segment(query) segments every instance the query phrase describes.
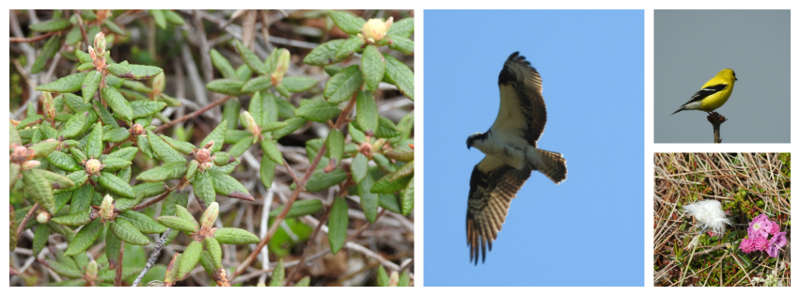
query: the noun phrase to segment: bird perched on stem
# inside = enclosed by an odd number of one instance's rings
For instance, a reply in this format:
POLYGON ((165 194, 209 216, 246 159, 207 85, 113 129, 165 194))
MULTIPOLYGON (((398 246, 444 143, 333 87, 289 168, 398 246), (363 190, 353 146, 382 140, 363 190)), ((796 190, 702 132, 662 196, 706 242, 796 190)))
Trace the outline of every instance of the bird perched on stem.
POLYGON ((731 94, 735 83, 737 79, 734 71, 729 68, 724 68, 709 80, 693 95, 689 101, 684 104, 678 109, 671 114, 674 114, 684 110, 700 110, 710 112, 721 106, 727 101, 731 94))
POLYGON ((501 228, 509 209, 510 203, 518 191, 534 170, 541 172, 557 184, 566 178, 566 161, 560 153, 545 150, 537 148, 537 142, 544 128, 546 120, 546 112, 542 92, 542 80, 537 70, 522 56, 516 51, 508 57, 499 76, 498 82, 500 90, 500 108, 495 121, 486 133, 475 133, 467 138, 467 148, 476 147, 486 155, 474 168, 471 177, 466 222, 467 242, 470 248, 470 260, 477 264, 479 257, 485 262, 487 248, 491 250, 492 244, 501 228))

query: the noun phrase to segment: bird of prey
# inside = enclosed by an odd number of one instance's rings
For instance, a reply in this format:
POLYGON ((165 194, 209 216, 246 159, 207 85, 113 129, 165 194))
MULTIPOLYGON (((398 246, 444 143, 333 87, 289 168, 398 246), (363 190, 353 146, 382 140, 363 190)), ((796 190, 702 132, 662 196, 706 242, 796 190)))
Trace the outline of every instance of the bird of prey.
POLYGON ((684 104, 678 109, 671 114, 674 114, 684 110, 700 110, 710 112, 721 106, 727 101, 731 94, 735 83, 737 79, 734 71, 729 68, 724 68, 709 80, 693 95, 689 101, 684 104))
POLYGON ((485 157, 474 167, 471 177, 466 220, 467 242, 470 248, 470 261, 477 265, 479 256, 484 263, 488 246, 489 251, 501 228, 509 209, 510 203, 533 170, 539 171, 556 183, 562 182, 566 177, 566 161, 560 153, 537 149, 537 142, 544 128, 546 120, 546 112, 542 92, 542 80, 540 75, 519 52, 514 52, 507 59, 499 75, 500 103, 499 113, 490 129, 483 133, 476 133, 469 136, 466 143, 468 148, 475 147, 484 153, 485 157))

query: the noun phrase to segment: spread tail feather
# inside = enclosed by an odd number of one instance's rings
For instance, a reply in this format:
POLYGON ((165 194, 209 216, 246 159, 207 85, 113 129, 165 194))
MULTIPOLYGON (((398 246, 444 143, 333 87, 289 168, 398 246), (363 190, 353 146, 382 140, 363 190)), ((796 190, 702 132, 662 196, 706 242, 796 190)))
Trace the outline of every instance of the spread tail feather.
POLYGON ((539 155, 539 163, 534 164, 535 168, 557 184, 565 180, 567 172, 566 161, 560 153, 539 149, 535 149, 539 155))

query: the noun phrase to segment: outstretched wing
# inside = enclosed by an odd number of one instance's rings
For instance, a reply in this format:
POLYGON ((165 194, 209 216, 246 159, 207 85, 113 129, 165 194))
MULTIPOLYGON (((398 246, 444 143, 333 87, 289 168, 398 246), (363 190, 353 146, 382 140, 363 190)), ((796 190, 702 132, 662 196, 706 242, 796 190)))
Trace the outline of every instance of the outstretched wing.
POLYGON ((466 223, 467 242, 470 248, 470 260, 477 264, 479 256, 483 262, 487 253, 486 246, 491 251, 492 241, 496 239, 507 215, 511 200, 515 197, 516 193, 530 176, 531 170, 518 170, 505 164, 500 160, 487 156, 474 167, 470 181, 470 190, 468 200, 466 223))
POLYGON ((528 141, 531 145, 535 145, 543 130, 546 122, 546 109, 542 94, 542 80, 540 75, 519 52, 514 52, 508 58, 499 75, 498 81, 500 92, 500 109, 496 119, 491 129, 506 134, 516 134, 528 141))

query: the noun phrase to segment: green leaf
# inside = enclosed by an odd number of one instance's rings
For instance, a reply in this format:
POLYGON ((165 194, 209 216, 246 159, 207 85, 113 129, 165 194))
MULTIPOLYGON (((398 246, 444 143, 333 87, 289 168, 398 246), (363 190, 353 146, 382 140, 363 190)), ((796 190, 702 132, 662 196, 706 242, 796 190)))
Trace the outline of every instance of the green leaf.
POLYGON ((52 214, 55 214, 55 201, 50 184, 46 178, 36 170, 27 170, 23 172, 24 190, 34 201, 39 203, 42 208, 52 214))
POLYGON ((314 100, 309 100, 301 101, 301 105, 296 111, 296 115, 304 119, 319 122, 325 122, 339 114, 341 111, 336 104, 322 100, 316 99, 314 100))
POLYGON ((343 168, 339 168, 329 173, 327 173, 320 171, 313 173, 304 188, 309 192, 317 192, 328 188, 343 181, 347 178, 347 173, 343 168))
POLYGON ((133 110, 130 104, 115 87, 104 87, 101 91, 102 96, 105 101, 114 112, 117 117, 124 120, 129 121, 133 118, 133 110))
POLYGON ((227 122, 224 120, 218 124, 216 128, 209 133, 204 139, 199 146, 203 147, 207 144, 213 141, 214 143, 210 150, 212 152, 216 152, 220 150, 224 144, 224 140, 226 132, 226 128, 227 122))
POLYGON ((319 66, 323 66, 340 61, 335 58, 338 48, 344 43, 346 39, 336 39, 321 44, 316 47, 304 58, 303 62, 309 65, 319 66))
POLYGON ((136 147, 124 147, 126 148, 121 148, 114 151, 106 155, 106 157, 109 157, 121 159, 129 161, 133 161, 134 158, 138 150, 136 147))
POLYGON ((107 172, 102 172, 98 179, 100 185, 121 196, 130 198, 134 198, 135 194, 132 187, 126 182, 115 175, 107 172))
POLYGON ((134 191, 136 195, 135 199, 144 199, 142 198, 158 195, 166 190, 164 182, 144 182, 133 186, 134 191))
POLYGON ((139 80, 144 79, 151 78, 157 75, 163 71, 160 67, 145 65, 132 64, 128 64, 126 60, 125 62, 110 64, 107 68, 111 73, 122 78, 135 79, 139 80))
POLYGON ((330 210, 330 214, 327 225, 329 230, 328 238, 332 253, 335 254, 343 247, 347 236, 347 230, 349 221, 347 201, 341 197, 336 197, 330 210))
POLYGON ((310 77, 302 76, 291 76, 283 78, 280 85, 284 87, 289 91, 295 93, 307 91, 317 84, 318 82, 317 80, 310 77))
POLYGON ((87 209, 86 211, 73 213, 67 215, 57 216, 52 218, 51 221, 58 224, 69 226, 78 226, 88 224, 91 220, 90 213, 87 209))
POLYGON ((367 131, 375 131, 378 126, 378 112, 377 105, 373 96, 369 92, 363 91, 359 93, 357 98, 356 113, 356 122, 360 129, 367 131))
POLYGON ((310 277, 308 276, 306 276, 302 278, 293 286, 298 287, 308 287, 310 284, 310 277))
POLYGON ((217 193, 228 196, 241 199, 250 200, 254 200, 254 199, 243 185, 238 181, 234 178, 226 174, 211 171, 210 175, 213 182, 214 187, 217 193))
POLYGON ((252 244, 257 243, 261 240, 257 236, 243 229, 237 228, 232 228, 224 227, 216 230, 214 234, 214 238, 219 242, 223 244, 252 244))
POLYGON ((205 249, 207 250, 213 261, 215 269, 223 268, 222 263, 222 250, 219 242, 213 237, 206 237, 204 240, 205 249))
POLYGON ((191 143, 172 138, 164 135, 160 135, 158 136, 171 147, 178 151, 179 152, 185 154, 189 154, 193 152, 196 147, 192 144, 191 143))
POLYGON ((164 10, 164 15, 169 23, 180 26, 184 25, 184 21, 182 17, 177 13, 173 11, 169 10, 164 10))
POLYGON ((379 198, 378 194, 373 193, 369 190, 372 188, 374 182, 371 176, 368 176, 361 181, 357 186, 357 191, 359 195, 360 199, 360 203, 364 214, 367 219, 370 223, 374 223, 377 217, 377 212, 378 208, 379 198))
POLYGON ((296 118, 291 118, 285 121, 286 126, 278 129, 272 132, 272 135, 275 140, 277 140, 293 132, 301 127, 306 124, 306 119, 298 117, 294 117, 296 118))
MULTIPOLYGON (((309 199, 307 200, 298 200, 293 203, 287 214, 285 218, 289 219, 311 214, 319 212, 322 208, 322 202, 317 199, 309 199)), ((271 211, 269 214, 270 218, 274 218, 278 216, 283 210, 285 206, 283 206, 271 211)))
POLYGON ((186 161, 180 161, 178 162, 170 162, 163 165, 152 168, 141 173, 136 177, 137 180, 149 182, 162 181, 170 179, 174 179, 182 177, 186 171, 186 161))
POLYGON ((414 17, 409 17, 398 21, 392 24, 388 30, 387 35, 393 37, 401 37, 410 38, 413 32, 414 28, 414 17))
POLYGON ((75 160, 67 154, 60 151, 54 151, 47 155, 48 162, 60 169, 67 171, 74 171, 82 169, 75 160))
POLYGON ((147 131, 148 141, 149 142, 153 152, 158 156, 158 158, 166 162, 185 162, 186 160, 185 156, 178 152, 169 145, 161 138, 157 135, 151 131, 147 131))
POLYGON ((135 211, 128 210, 120 213, 119 216, 127 220, 143 233, 149 234, 160 233, 166 232, 167 228, 162 225, 158 223, 149 216, 135 211))
POLYGON ((185 277, 196 266, 199 261, 202 250, 202 244, 198 241, 192 241, 187 247, 182 254, 178 266, 178 278, 181 279, 185 277))
MULTIPOLYGON (((328 101, 334 103, 338 103, 349 99, 361 86, 363 82, 361 71, 359 71, 358 65, 352 65, 336 74, 328 80, 325 87, 324 94, 328 101)), ((413 74, 412 76, 412 82, 413 80, 413 74)))
POLYGON ((344 136, 340 130, 336 129, 331 129, 326 139, 326 143, 328 155, 332 160, 340 161, 344 152, 344 136))
POLYGON ((102 232, 103 226, 101 219, 96 219, 80 229, 73 239, 69 244, 64 254, 68 256, 73 256, 86 251, 95 242, 102 232))
POLYGON ((272 186, 272 182, 274 178, 274 174, 277 163, 273 161, 267 156, 265 151, 262 156, 259 171, 259 176, 261 181, 265 188, 269 188, 272 186))
POLYGON ((191 221, 175 216, 159 216, 157 219, 158 222, 168 227, 187 233, 193 233, 198 231, 199 227, 196 221, 192 220, 191 221))
POLYGON ((253 70, 260 74, 265 75, 269 72, 266 66, 262 60, 254 53, 238 40, 234 40, 233 44, 236 50, 240 55, 245 63, 253 70))
POLYGON ((150 14, 152 15, 155 22, 158 27, 162 29, 166 29, 167 25, 167 22, 163 11, 161 10, 149 10, 150 14))
MULTIPOLYGON (((33 248, 33 256, 37 256, 47 243, 51 232, 49 227, 45 224, 41 224, 36 227, 34 231, 33 248)), ((12 231, 12 236, 14 236, 13 233, 12 231)))
POLYGON ((86 72, 79 72, 65 76, 49 83, 37 86, 35 90, 41 91, 60 92, 65 93, 69 93, 74 92, 80 90, 84 79, 87 74, 86 72))
POLYGON ((227 59, 215 49, 211 49, 210 54, 211 59, 212 63, 217 70, 226 78, 232 79, 236 79, 237 77, 235 70, 227 59))
POLYGON ((348 133, 353 141, 357 142, 358 143, 362 143, 366 141, 366 135, 361 131, 351 122, 352 123, 348 123, 348 133))
POLYGON ((106 227, 105 248, 105 254, 109 263, 110 267, 115 266, 119 263, 118 258, 122 244, 121 240, 114 234, 112 230, 107 228, 106 227))
POLYGON ((282 286, 284 285, 285 269, 284 271, 283 261, 284 260, 280 259, 279 260, 271 275, 269 286, 277 287, 282 286))
POLYGON ((384 117, 379 116, 378 127, 375 131, 375 136, 379 138, 391 138, 401 134, 397 129, 396 125, 390 120, 384 117))
POLYGON ((374 45, 370 45, 365 48, 362 54, 360 67, 367 90, 373 91, 377 89, 380 82, 383 80, 385 68, 385 61, 382 54, 380 52, 374 45))
POLYGON ((33 64, 31 67, 31 74, 35 74, 41 72, 45 68, 47 61, 51 59, 59 51, 62 42, 61 35, 52 35, 47 41, 42 48, 39 55, 35 59, 33 64))
POLYGON ((205 171, 196 174, 192 183, 195 195, 197 196, 199 200, 203 201, 204 205, 207 206, 215 201, 216 195, 212 180, 207 172, 205 171))
POLYGON ((408 287, 410 284, 410 275, 408 270, 406 268, 400 275, 398 282, 398 287, 408 287))
POLYGON ((57 189, 62 188, 73 188, 74 184, 71 179, 63 175, 52 172, 46 170, 38 169, 32 169, 37 171, 37 173, 44 177, 51 184, 57 189))
POLYGON ((86 154, 91 158, 98 158, 102 153, 103 147, 102 138, 103 132, 102 125, 100 122, 96 122, 93 129, 87 137, 86 144, 86 154))
POLYGON ((378 267, 377 281, 377 285, 380 286, 384 286, 384 287, 389 285, 389 277, 386 272, 382 265, 378 267))
POLYGON ((81 89, 83 98, 85 102, 89 102, 94 97, 102 79, 101 73, 95 70, 89 72, 85 77, 82 83, 81 89))
POLYGON ((113 157, 109 157, 105 156, 107 157, 101 157, 101 161, 104 167, 102 168, 105 170, 117 170, 126 168, 131 166, 132 162, 127 160, 113 157))
POLYGON ((409 181, 407 186, 401 193, 400 197, 401 215, 409 215, 413 209, 414 201, 414 182, 413 177, 409 181))
POLYGON ((115 236, 121 240, 131 244, 138 245, 146 245, 150 242, 148 238, 143 234, 131 223, 124 219, 116 219, 111 225, 110 227, 115 236))
POLYGON ((348 12, 340 11, 329 11, 328 14, 336 25, 343 31, 351 35, 359 34, 366 21, 363 19, 352 14, 348 12))
POLYGON ((244 153, 251 147, 253 143, 254 138, 252 135, 241 139, 235 143, 233 144, 235 145, 230 146, 228 152, 230 157, 238 158, 239 157, 244 153))
POLYGON ((340 45, 336 52, 334 56, 336 60, 342 60, 347 57, 351 55, 363 46, 365 42, 363 38, 359 36, 352 36, 344 41, 345 42, 340 45))
POLYGON ((49 20, 29 25, 30 30, 38 32, 46 32, 59 31, 71 26, 71 24, 68 19, 60 18, 55 18, 49 20))
POLYGON ((283 157, 277 146, 277 143, 269 136, 265 136, 261 141, 261 146, 264 153, 267 156, 274 162, 278 164, 283 164, 283 157))
POLYGON ((244 82, 239 80, 226 78, 224 79, 220 79, 214 80, 210 82, 206 85, 207 89, 213 92, 220 93, 228 95, 237 96, 241 94, 241 89, 244 83, 244 82))
POLYGON ((250 93, 267 89, 271 87, 272 83, 270 78, 265 76, 256 76, 245 83, 241 88, 241 92, 250 93))
POLYGON ((61 136, 68 138, 73 138, 79 135, 88 128, 89 124, 88 117, 88 112, 77 112, 71 116, 62 126, 61 132, 61 136))
POLYGON ((133 110, 132 117, 133 119, 140 118, 156 114, 167 106, 167 104, 163 102, 158 101, 142 100, 137 100, 129 103, 133 110))
POLYGON ((391 38, 389 45, 390 48, 397 50, 405 54, 413 54, 414 50, 414 41, 404 37, 394 36, 395 37, 388 37, 391 38))
POLYGON ((127 129, 120 127, 115 127, 107 126, 103 134, 103 142, 120 142, 126 140, 130 135, 127 129))
POLYGON ((414 98, 414 72, 406 65, 392 56, 387 54, 388 55, 384 55, 386 62, 385 79, 389 82, 397 86, 398 88, 404 95, 413 100, 414 98))
MULTIPOLYGON (((394 193, 400 190, 405 188, 409 182, 413 177, 413 175, 402 173, 408 171, 402 168, 397 171, 393 173, 385 175, 374 184, 370 192, 377 193, 394 193)), ((411 166, 411 170, 413 173, 413 161, 408 163, 403 167, 411 166)))
POLYGON ((354 182, 359 183, 365 178, 367 174, 368 164, 368 160, 366 156, 362 153, 358 153, 353 159, 350 167, 351 169, 351 174, 354 182))

